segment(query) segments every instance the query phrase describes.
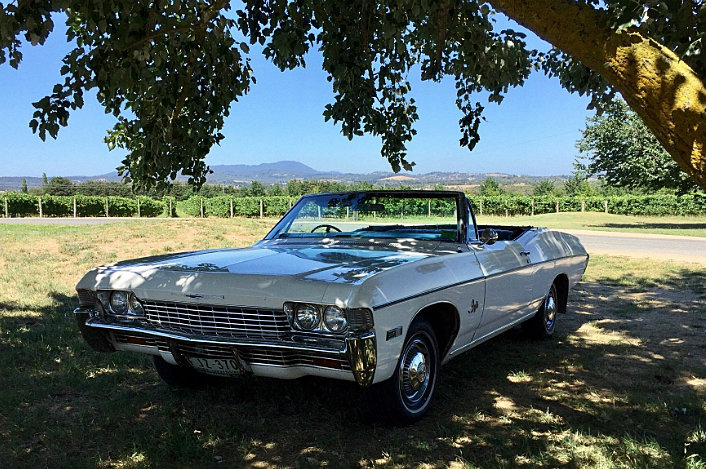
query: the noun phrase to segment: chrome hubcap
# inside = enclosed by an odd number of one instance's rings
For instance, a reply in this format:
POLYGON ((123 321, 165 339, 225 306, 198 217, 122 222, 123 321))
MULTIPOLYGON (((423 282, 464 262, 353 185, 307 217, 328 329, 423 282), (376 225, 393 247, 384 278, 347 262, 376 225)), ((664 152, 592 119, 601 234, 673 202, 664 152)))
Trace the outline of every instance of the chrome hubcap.
POLYGON ((551 330, 554 324, 556 312, 556 304, 554 296, 550 294, 545 301, 544 307, 545 317, 545 324, 548 330, 551 330))
POLYGON ((427 369, 425 357, 422 353, 419 352, 415 354, 410 363, 408 372, 409 380, 411 388, 415 391, 419 390, 426 380, 427 373, 427 369))
POLYGON ((422 401, 430 385, 430 352, 425 342, 419 338, 415 338, 408 343, 403 353, 401 365, 400 388, 403 400, 407 406, 414 407, 422 401))

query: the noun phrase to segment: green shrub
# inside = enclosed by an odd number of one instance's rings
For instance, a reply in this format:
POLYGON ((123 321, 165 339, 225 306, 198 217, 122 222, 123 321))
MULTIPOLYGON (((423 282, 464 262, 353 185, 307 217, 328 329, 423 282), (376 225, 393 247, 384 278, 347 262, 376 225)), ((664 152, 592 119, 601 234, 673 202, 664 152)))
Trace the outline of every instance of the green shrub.
MULTIPOLYGON (((161 211, 160 214, 148 215, 143 216, 155 216, 163 215, 169 218, 176 217, 177 203, 174 196, 163 196, 161 203, 161 211), (171 213, 170 210, 170 200, 171 202, 171 213)), ((144 198, 158 205, 161 202, 152 199, 144 198)))
MULTIPOLYGON (((270 217, 280 217, 286 213, 289 209, 293 203, 292 199, 290 197, 282 196, 270 196, 272 197, 263 198, 264 208, 264 215, 270 217)), ((258 208, 258 216, 259 214, 259 206, 258 208)))
POLYGON ((252 197, 242 197, 234 199, 234 214, 237 216, 241 216, 252 217, 259 216, 260 212, 259 204, 260 198, 252 197))
POLYGON ((100 196, 90 196, 76 195, 77 211, 77 216, 84 217, 90 217, 105 216, 105 198, 100 196))
MULTIPOLYGON (((535 214, 555 213, 557 201, 561 212, 580 211, 584 200, 586 211, 601 212, 605 210, 604 202, 608 201, 608 211, 613 214, 658 216, 669 215, 706 215, 706 194, 692 194, 679 196, 672 194, 655 194, 651 195, 630 195, 603 197, 542 196, 538 197, 514 195, 486 196, 470 195, 476 213, 486 215, 531 215, 533 205, 535 214)), ((144 196, 133 198, 110 196, 107 198, 109 216, 133 217, 137 215, 137 200, 140 200, 140 213, 142 217, 176 216, 177 210, 191 217, 200 217, 202 196, 193 196, 178 203, 172 196, 164 196, 161 201, 144 196), (169 200, 172 200, 172 213, 168 214, 169 200)), ((279 217, 286 213, 295 200, 287 196, 242 197, 225 195, 203 199, 205 216, 218 217, 229 217, 232 199, 234 216, 255 217, 260 216, 260 202, 262 199, 264 216, 279 217)), ((1 196, 7 200, 9 215, 15 217, 39 215, 38 196, 21 193, 7 193, 1 196)), ((44 216, 73 216, 73 198, 69 196, 54 196, 46 195, 41 197, 44 216)), ((431 205, 423 201, 405 200, 404 213, 410 216, 425 216, 431 208, 432 214, 442 215, 454 209, 444 201, 432 201, 431 205)), ((81 217, 105 216, 106 197, 76 195, 77 215, 81 217)), ((400 213, 401 206, 389 207, 394 214, 400 213)))
POLYGON ((206 216, 211 216, 225 218, 230 216, 230 202, 231 198, 226 196, 219 196, 215 197, 204 199, 204 210, 206 216))
POLYGON ((69 196, 58 196, 46 195, 42 197, 42 211, 44 216, 68 217, 73 215, 73 197, 69 196))
POLYGON ((177 204, 179 211, 189 216, 196 217, 200 217, 200 202, 202 198, 199 196, 192 196, 187 199, 179 202, 177 204))
POLYGON ((21 193, 6 193, 3 197, 7 200, 8 212, 9 216, 14 217, 22 217, 38 215, 39 213, 39 205, 37 196, 21 193))
POLYGON ((108 212, 109 216, 114 217, 131 217, 137 215, 137 203, 136 199, 130 198, 126 198, 115 196, 107 196, 108 212))

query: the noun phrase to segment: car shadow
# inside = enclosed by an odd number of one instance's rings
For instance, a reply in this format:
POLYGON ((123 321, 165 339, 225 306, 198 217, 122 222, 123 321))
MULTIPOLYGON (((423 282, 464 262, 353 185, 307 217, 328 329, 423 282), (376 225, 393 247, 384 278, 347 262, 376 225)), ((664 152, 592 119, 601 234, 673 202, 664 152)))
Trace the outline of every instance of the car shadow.
POLYGON ((56 292, 49 295, 45 306, 33 310, 17 302, 0 302, 0 354, 3 368, 0 431, 8 440, 0 455, 13 468, 40 464, 55 467, 226 467, 254 467, 447 466, 453 461, 473 467, 528 465, 575 467, 586 465, 579 448, 569 454, 566 441, 574 439, 579 447, 590 442, 607 455, 619 458, 627 445, 654 445, 667 455, 669 462, 644 454, 646 466, 679 465, 684 459, 689 429, 706 420, 703 388, 690 384, 689 376, 705 376, 702 295, 686 295, 678 290, 678 273, 660 289, 650 287, 627 294, 624 287, 582 282, 570 295, 570 313, 560 316, 556 338, 543 341, 529 340, 518 327, 477 347, 441 368, 442 375, 430 413, 417 424, 403 427, 380 426, 366 408, 363 391, 352 383, 312 378, 286 381, 262 378, 227 380, 198 389, 173 389, 162 383, 146 358, 127 353, 99 354, 91 351, 79 337, 70 311, 77 305, 76 299, 56 292))

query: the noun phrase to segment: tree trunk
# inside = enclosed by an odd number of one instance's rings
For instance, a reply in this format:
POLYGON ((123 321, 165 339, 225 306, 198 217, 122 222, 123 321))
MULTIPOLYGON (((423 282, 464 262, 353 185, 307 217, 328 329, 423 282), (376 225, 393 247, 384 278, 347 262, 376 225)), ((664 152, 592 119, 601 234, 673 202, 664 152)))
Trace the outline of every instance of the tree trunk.
POLYGON ((628 104, 642 119, 669 153, 689 175, 693 177, 702 188, 706 189, 706 90, 702 79, 672 51, 634 29, 617 32, 605 26, 604 12, 572 0, 489 0, 493 7, 532 31, 559 49, 569 54, 603 76, 623 97, 628 104))

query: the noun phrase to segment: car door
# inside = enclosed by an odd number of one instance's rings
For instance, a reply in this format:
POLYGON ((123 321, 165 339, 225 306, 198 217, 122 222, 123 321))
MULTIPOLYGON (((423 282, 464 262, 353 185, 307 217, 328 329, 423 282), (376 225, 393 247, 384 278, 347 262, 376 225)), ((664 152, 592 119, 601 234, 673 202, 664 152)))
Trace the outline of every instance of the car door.
POLYGON ((447 290, 444 294, 458 308, 460 321, 458 334, 453 349, 462 347, 470 343, 473 339, 480 323, 485 300, 485 281, 483 271, 473 250, 464 246, 459 246, 459 253, 448 257, 445 261, 446 266, 452 271, 456 280, 456 285, 447 290))
POLYGON ((485 278, 485 303, 480 323, 475 334, 474 340, 480 339, 507 325, 512 323, 529 314, 535 296, 532 287, 532 277, 535 267, 530 261, 529 257, 517 241, 498 241, 492 244, 472 243, 471 248, 474 252, 485 278))

